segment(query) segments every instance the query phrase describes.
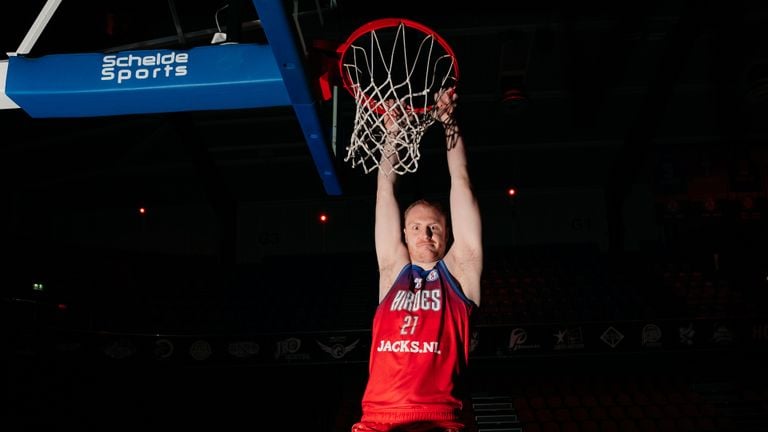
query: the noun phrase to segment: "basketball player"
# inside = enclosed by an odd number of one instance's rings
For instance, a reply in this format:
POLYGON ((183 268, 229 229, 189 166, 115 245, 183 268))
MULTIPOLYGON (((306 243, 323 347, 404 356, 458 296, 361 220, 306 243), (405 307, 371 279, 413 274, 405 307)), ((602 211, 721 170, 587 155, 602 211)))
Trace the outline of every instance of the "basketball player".
MULTIPOLYGON (((403 226, 395 190, 397 174, 378 169, 375 217, 375 241, 379 272, 379 303, 373 321, 368 381, 362 399, 362 418, 352 428, 352 432, 379 431, 475 431, 467 380, 472 318, 480 303, 480 286, 483 258, 480 211, 469 177, 463 137, 454 114, 457 98, 454 88, 437 94, 435 115, 444 130, 447 146, 447 162, 450 179, 450 217, 439 204, 419 199, 405 209, 403 226)), ((390 133, 396 133, 400 116, 392 111, 384 121, 390 133)), ((386 157, 397 158, 396 152, 391 152, 380 161, 387 164, 386 157)))

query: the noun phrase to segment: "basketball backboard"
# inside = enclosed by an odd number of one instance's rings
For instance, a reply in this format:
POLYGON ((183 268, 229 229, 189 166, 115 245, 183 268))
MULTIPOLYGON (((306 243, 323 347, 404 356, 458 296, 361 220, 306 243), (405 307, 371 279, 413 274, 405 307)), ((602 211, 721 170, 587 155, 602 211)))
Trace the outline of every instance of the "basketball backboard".
MULTIPOLYGON (((299 124, 319 177, 328 195, 340 195, 341 191, 328 141, 329 126, 321 112, 315 85, 307 71, 307 51, 295 18, 297 10, 291 10, 287 3, 263 0, 227 2, 223 7, 207 4, 211 24, 217 25, 202 30, 186 31, 180 11, 171 1, 168 22, 175 25, 177 35, 169 37, 158 35, 154 39, 136 40, 117 46, 100 46, 89 52, 80 51, 83 45, 68 46, 56 37, 62 30, 57 14, 61 11, 71 27, 76 29, 93 24, 83 19, 83 11, 94 12, 100 17, 99 24, 107 27, 95 34, 108 40, 118 32, 117 14, 104 4, 95 9, 85 5, 67 7, 59 0, 50 0, 43 3, 25 33, 17 35, 20 41, 15 49, 7 51, 7 59, 0 60, 0 109, 21 109, 32 118, 81 118, 281 108, 291 108, 299 124), (250 41, 241 37, 243 27, 249 23, 257 29, 250 41), (228 26, 222 26, 218 16, 225 7, 229 15, 228 26), (38 43, 45 34, 43 47, 38 49, 38 43)), ((158 6, 150 3, 138 15, 152 19, 158 6)), ((125 2, 114 2, 119 9, 125 2)), ((192 11, 182 17, 194 16, 192 11)), ((94 38, 93 46, 100 45, 94 38)))

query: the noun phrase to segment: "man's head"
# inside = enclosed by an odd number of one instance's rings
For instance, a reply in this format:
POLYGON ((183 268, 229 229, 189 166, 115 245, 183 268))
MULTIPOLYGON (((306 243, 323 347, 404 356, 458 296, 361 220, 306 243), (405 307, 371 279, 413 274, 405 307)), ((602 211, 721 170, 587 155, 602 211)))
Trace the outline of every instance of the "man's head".
POLYGON ((442 207, 439 203, 422 199, 414 202, 404 212, 404 237, 412 262, 430 263, 442 259, 446 252, 449 237, 448 218, 442 207))

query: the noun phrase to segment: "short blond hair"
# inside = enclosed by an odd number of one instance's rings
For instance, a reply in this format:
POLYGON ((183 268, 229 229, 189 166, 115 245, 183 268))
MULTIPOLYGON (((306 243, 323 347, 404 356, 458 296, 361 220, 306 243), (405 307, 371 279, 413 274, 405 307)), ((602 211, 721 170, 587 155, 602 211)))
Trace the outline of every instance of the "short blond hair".
POLYGON ((425 199, 418 199, 410 204, 405 210, 403 214, 403 219, 406 219, 408 214, 411 210, 413 208, 419 205, 422 205, 427 207, 432 208, 439 212, 447 221, 448 215, 444 209, 443 205, 439 202, 425 199))

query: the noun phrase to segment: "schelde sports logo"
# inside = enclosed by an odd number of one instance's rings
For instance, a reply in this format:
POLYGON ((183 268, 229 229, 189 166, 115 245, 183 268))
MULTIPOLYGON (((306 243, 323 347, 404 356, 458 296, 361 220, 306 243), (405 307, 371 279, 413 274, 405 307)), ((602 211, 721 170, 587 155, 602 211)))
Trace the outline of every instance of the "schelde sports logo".
POLYGON ((189 61, 189 54, 185 52, 159 52, 152 54, 145 54, 141 55, 137 53, 105 55, 102 60, 101 71, 101 81, 111 81, 122 84, 128 81, 162 79, 185 76, 188 74, 187 65, 189 61))

